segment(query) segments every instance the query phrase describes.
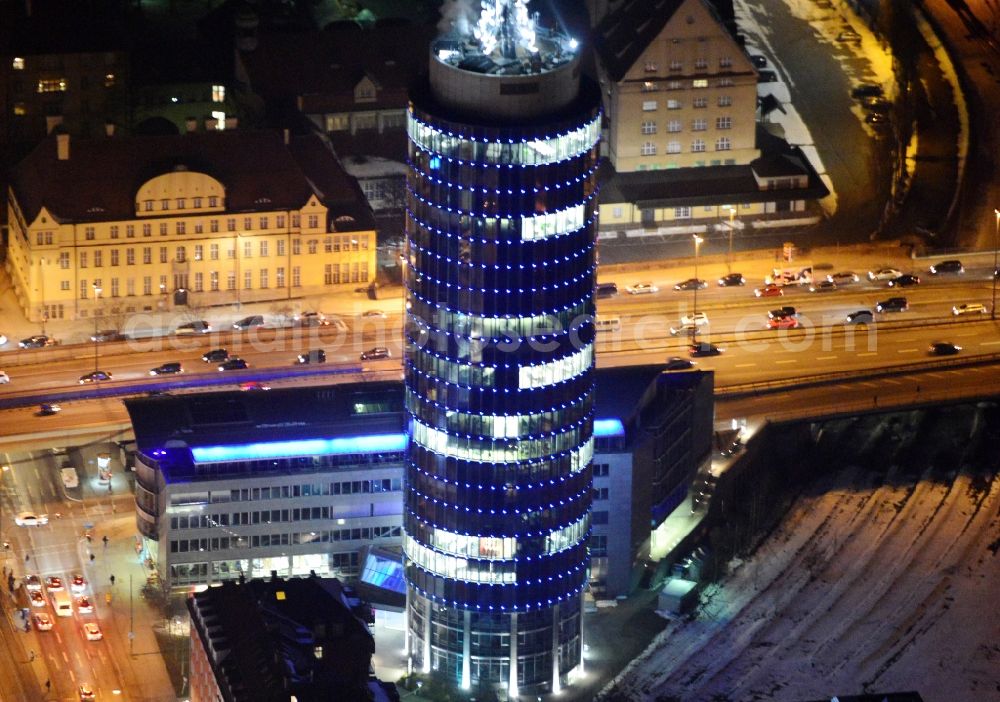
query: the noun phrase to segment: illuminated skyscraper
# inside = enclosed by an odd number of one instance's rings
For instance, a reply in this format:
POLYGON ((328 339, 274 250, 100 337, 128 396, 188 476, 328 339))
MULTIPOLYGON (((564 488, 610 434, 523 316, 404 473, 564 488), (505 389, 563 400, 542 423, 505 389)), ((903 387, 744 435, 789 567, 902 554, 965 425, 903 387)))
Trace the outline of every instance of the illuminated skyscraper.
POLYGON ((409 430, 404 492, 404 545, 408 591, 407 646, 415 671, 439 671, 463 687, 497 686, 511 693, 557 691, 581 662, 581 598, 586 579, 593 450, 593 301, 600 96, 592 82, 581 79, 576 41, 535 24, 521 0, 491 0, 466 36, 455 30, 432 43, 429 78, 412 90, 408 121, 410 169, 407 202, 405 383, 409 430))

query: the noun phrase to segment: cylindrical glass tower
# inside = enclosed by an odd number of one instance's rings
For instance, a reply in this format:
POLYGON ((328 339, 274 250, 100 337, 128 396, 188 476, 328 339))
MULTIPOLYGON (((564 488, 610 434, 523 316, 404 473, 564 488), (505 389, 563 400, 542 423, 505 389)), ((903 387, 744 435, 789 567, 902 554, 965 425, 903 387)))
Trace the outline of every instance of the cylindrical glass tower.
POLYGON ((409 433, 404 500, 404 545, 407 585, 407 649, 415 670, 441 673, 462 687, 503 686, 509 693, 557 691, 581 660, 581 594, 585 584, 592 483, 593 300, 600 100, 596 86, 580 79, 575 41, 525 25, 521 2, 496 0, 501 20, 491 28, 480 21, 475 40, 446 35, 432 46, 430 78, 412 89, 408 120, 410 170, 407 198, 405 373, 409 433))

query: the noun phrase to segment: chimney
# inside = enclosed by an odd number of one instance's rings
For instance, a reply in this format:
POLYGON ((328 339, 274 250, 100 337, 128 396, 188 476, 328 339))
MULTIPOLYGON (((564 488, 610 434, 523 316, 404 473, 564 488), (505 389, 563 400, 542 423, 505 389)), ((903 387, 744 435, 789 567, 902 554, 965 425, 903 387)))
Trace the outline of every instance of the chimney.
POLYGON ((61 161, 68 161, 70 158, 70 134, 56 134, 57 146, 57 158, 61 161))
POLYGON ((283 139, 285 146, 289 145, 290 141, 290 133, 289 129, 285 128, 283 131, 283 139))
POLYGON ((113 137, 115 133, 116 126, 114 122, 110 121, 105 121, 105 132, 107 137, 113 137))
POLYGON ((55 128, 63 123, 63 119, 62 115, 54 115, 50 116, 46 116, 46 134, 51 134, 55 128))
POLYGON ((197 119, 194 117, 187 117, 186 120, 186 133, 194 133, 197 129, 197 119))

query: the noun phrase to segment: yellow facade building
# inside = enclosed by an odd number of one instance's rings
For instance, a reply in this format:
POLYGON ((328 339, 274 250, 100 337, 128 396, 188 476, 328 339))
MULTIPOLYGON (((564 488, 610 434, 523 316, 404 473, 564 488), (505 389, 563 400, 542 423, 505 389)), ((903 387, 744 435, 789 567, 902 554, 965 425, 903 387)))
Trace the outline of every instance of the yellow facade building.
POLYGON ((137 313, 244 303, 289 301, 367 285, 376 278, 376 241, 371 213, 356 182, 344 173, 332 152, 316 136, 296 137, 265 131, 223 131, 167 136, 78 140, 61 133, 46 140, 15 168, 8 193, 9 247, 6 265, 21 308, 29 320, 93 318, 94 314, 121 317, 137 313))

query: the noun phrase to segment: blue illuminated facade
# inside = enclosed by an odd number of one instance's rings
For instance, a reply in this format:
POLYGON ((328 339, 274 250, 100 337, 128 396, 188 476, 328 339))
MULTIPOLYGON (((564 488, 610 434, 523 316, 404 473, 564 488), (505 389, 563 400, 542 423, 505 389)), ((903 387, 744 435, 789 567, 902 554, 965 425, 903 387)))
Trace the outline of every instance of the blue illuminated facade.
MULTIPOLYGON (((577 59, 560 53, 521 61, 522 75, 497 75, 483 68, 506 60, 479 55, 463 57, 452 40, 432 46, 430 81, 413 89, 408 113, 409 163, 406 232, 406 349, 404 371, 409 442, 404 466, 403 540, 408 603, 407 648, 415 670, 443 673, 461 687, 506 688, 508 694, 558 691, 581 661, 581 600, 587 577, 595 422, 593 416, 595 228, 600 115, 597 88, 580 82, 577 59), (531 62, 553 59, 544 68, 531 62)), ((600 425, 601 432, 624 432, 620 421, 600 425)))

